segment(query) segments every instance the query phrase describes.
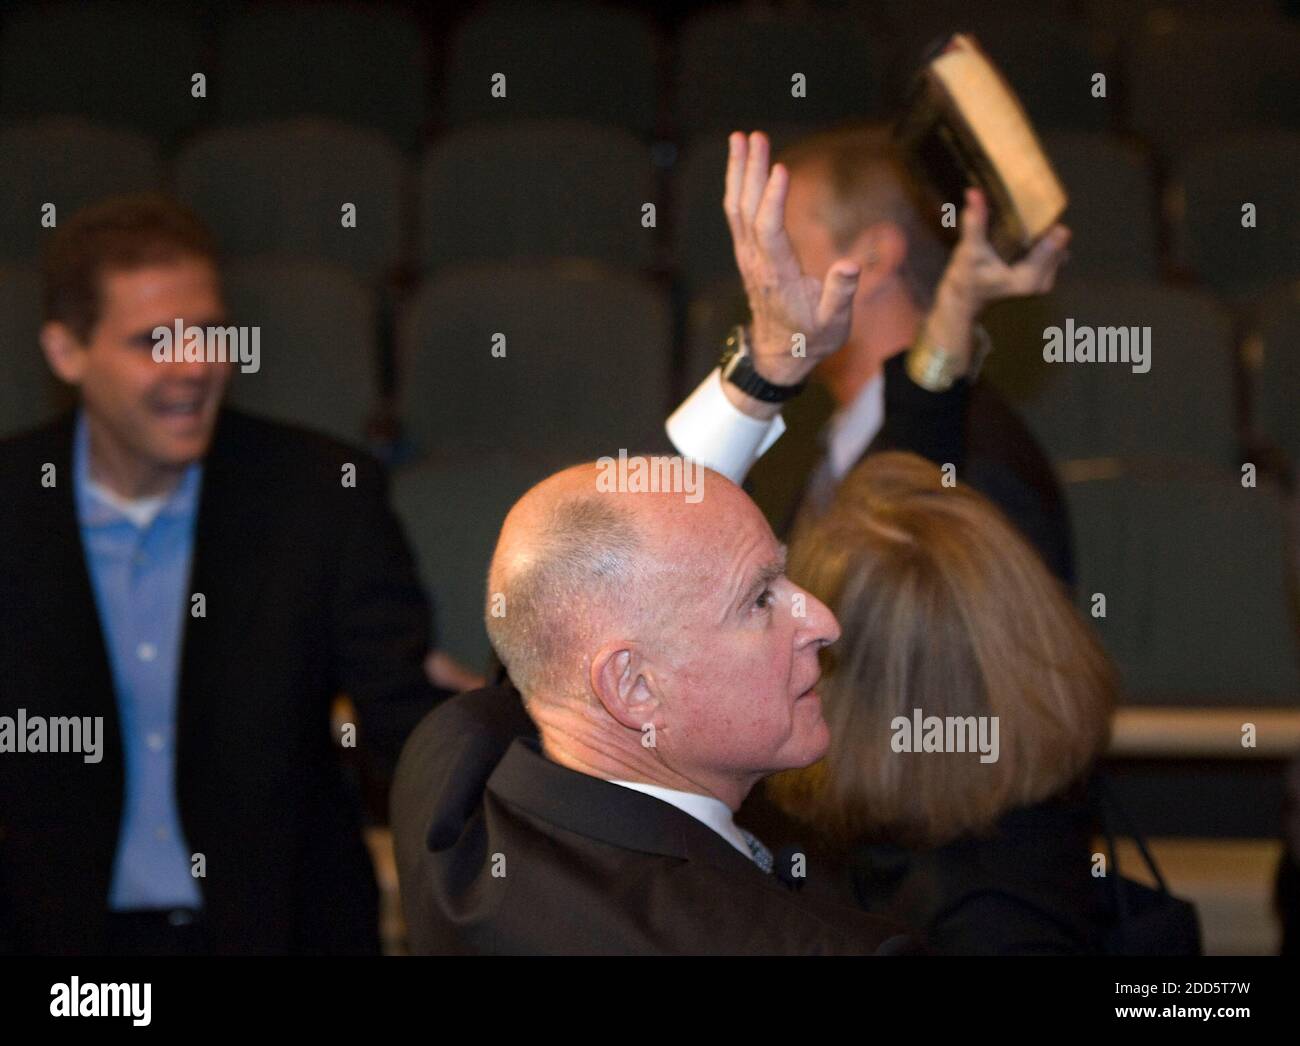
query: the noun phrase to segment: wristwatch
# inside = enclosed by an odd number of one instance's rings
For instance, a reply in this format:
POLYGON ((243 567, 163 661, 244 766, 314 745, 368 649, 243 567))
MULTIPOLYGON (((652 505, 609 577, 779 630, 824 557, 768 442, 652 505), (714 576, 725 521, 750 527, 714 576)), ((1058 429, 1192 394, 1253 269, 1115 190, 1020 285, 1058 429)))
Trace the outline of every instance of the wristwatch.
POLYGON ((793 385, 780 385, 769 382, 758 374, 753 365, 743 325, 737 325, 731 331, 726 340, 719 363, 723 380, 728 381, 753 398, 768 403, 783 403, 797 395, 806 387, 806 381, 793 385))

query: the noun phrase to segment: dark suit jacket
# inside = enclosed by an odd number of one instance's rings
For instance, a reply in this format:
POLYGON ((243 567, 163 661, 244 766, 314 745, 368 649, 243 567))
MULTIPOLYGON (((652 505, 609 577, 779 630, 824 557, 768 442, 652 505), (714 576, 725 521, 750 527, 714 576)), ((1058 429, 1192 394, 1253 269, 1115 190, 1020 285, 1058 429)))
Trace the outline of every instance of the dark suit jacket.
MULTIPOLYGON (((178 700, 176 785, 183 831, 191 850, 206 856, 205 915, 218 953, 376 952, 377 894, 353 789, 348 789, 330 733, 329 708, 338 692, 350 694, 359 715, 359 736, 394 758, 407 732, 439 697, 421 672, 430 632, 429 611, 399 524, 388 508, 383 473, 369 455, 304 431, 224 410, 204 470, 189 590, 206 596, 206 618, 186 618, 178 700), (343 488, 341 467, 356 464, 356 488, 343 488)), ((0 950, 47 954, 102 953, 105 949, 105 913, 123 805, 124 767, 113 684, 74 508, 71 455, 72 418, 0 444, 0 714, 104 716, 104 757, 89 765, 77 754, 0 754, 0 950), (39 482, 46 461, 57 466, 57 486, 48 490, 39 482)))
POLYGON ((961 838, 943 846, 925 850, 910 850, 887 844, 861 845, 850 856, 852 885, 864 910, 907 922, 922 930, 931 948, 938 954, 1002 955, 1102 954, 1103 936, 1111 918, 1105 900, 1107 883, 1091 876, 1092 839, 1095 823, 1082 783, 1044 802, 1008 812, 986 836, 961 838))
MULTIPOLYGON (((953 463, 958 480, 976 489, 995 503, 1037 550, 1048 567, 1068 588, 1074 584, 1072 541, 1064 498, 1047 456, 1015 412, 988 382, 959 380, 945 393, 933 393, 918 386, 905 371, 905 353, 899 353, 884 363, 884 424, 862 456, 886 450, 912 451, 938 464, 953 463)), ((761 459, 751 474, 754 497, 779 529, 789 533, 802 502, 808 477, 820 453, 816 435, 833 409, 828 397, 804 394, 786 412, 790 431, 761 459)))
POLYGON ((514 689, 501 686, 453 698, 426 718, 409 740, 398 767, 391 802, 399 878, 412 951, 420 953, 591 954, 890 954, 912 950, 913 943, 896 925, 849 908, 825 907, 792 891, 776 875, 766 874, 708 827, 666 802, 557 765, 540 754, 536 734, 514 689))

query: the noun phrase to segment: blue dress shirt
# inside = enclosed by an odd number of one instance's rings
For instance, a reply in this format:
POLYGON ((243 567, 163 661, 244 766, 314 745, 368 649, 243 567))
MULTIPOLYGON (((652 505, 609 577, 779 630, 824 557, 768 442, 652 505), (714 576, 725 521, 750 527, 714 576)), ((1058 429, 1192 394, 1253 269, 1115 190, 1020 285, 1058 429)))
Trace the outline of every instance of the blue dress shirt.
POLYGON ((84 415, 78 416, 73 455, 73 484, 80 532, 111 667, 124 752, 125 797, 108 903, 112 910, 202 907, 202 892, 191 872, 191 853, 182 833, 175 786, 176 723, 181 649, 189 603, 188 584, 202 470, 199 463, 190 466, 150 520, 136 523, 119 500, 91 480, 88 429, 84 415))

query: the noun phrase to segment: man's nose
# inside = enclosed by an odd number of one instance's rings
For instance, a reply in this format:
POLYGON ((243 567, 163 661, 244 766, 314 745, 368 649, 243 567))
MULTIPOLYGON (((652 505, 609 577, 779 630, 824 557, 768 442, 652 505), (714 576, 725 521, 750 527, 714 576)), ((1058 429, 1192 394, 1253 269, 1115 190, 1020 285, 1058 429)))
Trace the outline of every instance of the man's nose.
POLYGON ((207 382, 218 377, 216 372, 223 364, 213 363, 203 360, 190 360, 179 359, 172 361, 160 363, 159 367, 163 368, 164 375, 171 380, 189 383, 207 382))
POLYGON ((832 611, 822 602, 806 590, 800 589, 805 601, 805 612, 802 631, 806 642, 815 642, 821 645, 827 645, 839 639, 842 633, 841 627, 832 611))

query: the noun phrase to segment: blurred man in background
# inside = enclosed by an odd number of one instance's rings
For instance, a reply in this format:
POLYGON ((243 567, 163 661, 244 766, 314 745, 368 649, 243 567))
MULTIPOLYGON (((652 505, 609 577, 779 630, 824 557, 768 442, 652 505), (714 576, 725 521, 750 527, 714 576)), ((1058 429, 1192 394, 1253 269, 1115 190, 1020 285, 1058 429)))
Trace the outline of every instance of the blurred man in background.
POLYGON ((377 463, 363 452, 307 432, 222 408, 232 367, 203 353, 159 362, 156 328, 214 328, 226 320, 211 234, 191 212, 160 196, 113 199, 76 215, 54 235, 45 264, 43 349, 50 367, 80 395, 75 415, 0 443, 0 673, 4 714, 39 723, 69 716, 102 723, 102 750, 93 763, 74 753, 0 754, 0 951, 51 954, 326 953, 378 951, 377 894, 355 791, 347 786, 330 729, 330 705, 346 693, 359 713, 362 741, 392 762, 409 726, 444 694, 425 677, 430 612, 377 463))
MULTIPOLYGON (((956 477, 992 499, 1030 540, 1053 572, 1067 584, 1074 582, 1071 540, 1061 491, 1046 457, 1017 415, 987 384, 975 380, 989 344, 976 319, 984 306, 1000 298, 1047 292, 1064 258, 1070 232, 1058 225, 1015 265, 1004 263, 987 240, 988 205, 976 189, 961 202, 961 238, 950 257, 885 128, 857 126, 818 133, 797 144, 769 171, 769 143, 764 133, 730 135, 724 205, 752 319, 734 337, 738 346, 668 420, 668 433, 679 452, 702 460, 739 483, 785 430, 780 406, 794 397, 815 370, 836 406, 823 428, 793 434, 795 441, 818 446, 801 467, 795 447, 782 463, 796 492, 792 504, 763 506, 790 526, 799 514, 821 514, 835 488, 865 454, 889 449, 913 451, 941 465, 955 465, 956 477)), ((755 469, 757 484, 769 491, 782 484, 770 482, 755 469)))

